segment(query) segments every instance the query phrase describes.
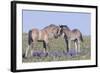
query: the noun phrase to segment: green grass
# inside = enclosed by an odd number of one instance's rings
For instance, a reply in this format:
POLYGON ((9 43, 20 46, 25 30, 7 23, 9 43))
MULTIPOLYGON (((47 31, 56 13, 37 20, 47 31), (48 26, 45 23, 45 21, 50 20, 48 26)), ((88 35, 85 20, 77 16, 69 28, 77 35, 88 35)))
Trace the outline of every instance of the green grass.
MULTIPOLYGON (((68 55, 62 56, 49 56, 43 57, 33 56, 26 59, 27 58, 22 58, 22 62, 24 63, 31 62, 46 62, 50 61, 48 62, 53 61, 61 61, 76 60, 85 60, 90 59, 91 55, 90 52, 91 54, 90 50, 91 52, 91 42, 90 44, 91 39, 90 36, 83 36, 83 40, 84 40, 81 44, 81 51, 84 51, 79 54, 80 55, 74 56, 68 56, 70 55, 66 56, 68 55)), ((54 50, 58 51, 62 51, 66 50, 65 43, 64 44, 64 39, 60 37, 57 39, 52 39, 51 41, 51 38, 49 42, 50 46, 50 49, 48 49, 49 53, 51 51, 56 51, 54 50)), ((26 49, 28 45, 28 37, 27 33, 23 33, 22 44, 22 53, 24 54, 26 49)), ((30 49, 34 51, 39 50, 44 50, 43 47, 43 43, 41 42, 37 42, 36 47, 34 49, 30 49)), ((71 45, 71 48, 74 48, 73 42, 71 45)))

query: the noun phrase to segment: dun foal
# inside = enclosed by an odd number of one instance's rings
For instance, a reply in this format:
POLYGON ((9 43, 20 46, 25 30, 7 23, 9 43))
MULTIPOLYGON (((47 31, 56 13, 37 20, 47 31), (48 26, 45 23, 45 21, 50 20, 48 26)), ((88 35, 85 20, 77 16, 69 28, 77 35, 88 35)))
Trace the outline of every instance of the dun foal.
POLYGON ((25 57, 29 56, 28 55, 29 50, 31 45, 33 49, 34 47, 36 43, 36 42, 41 41, 43 41, 44 49, 45 54, 47 52, 47 48, 51 48, 49 46, 49 39, 52 38, 58 38, 58 34, 60 31, 60 27, 57 26, 53 24, 50 24, 50 25, 41 30, 39 30, 35 28, 34 28, 31 30, 29 30, 28 37, 28 46, 25 53, 25 57))
POLYGON ((69 50, 71 47, 71 41, 74 41, 75 48, 77 53, 80 52, 80 45, 81 41, 83 41, 82 33, 77 29, 70 30, 68 26, 66 25, 60 25, 61 30, 60 33, 63 34, 64 34, 65 43, 66 43, 67 52, 69 52, 69 50))

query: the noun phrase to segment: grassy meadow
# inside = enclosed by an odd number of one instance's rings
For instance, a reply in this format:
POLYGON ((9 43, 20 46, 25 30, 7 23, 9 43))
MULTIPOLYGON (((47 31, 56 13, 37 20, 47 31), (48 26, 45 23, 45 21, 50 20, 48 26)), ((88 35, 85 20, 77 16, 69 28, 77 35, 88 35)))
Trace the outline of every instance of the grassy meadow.
MULTIPOLYGON (((32 62, 46 62, 50 61, 48 62, 53 61, 61 61, 76 60, 85 60, 90 59, 91 55, 91 37, 89 36, 83 36, 83 40, 84 40, 81 44, 81 52, 80 53, 76 55, 72 55, 68 54, 68 55, 62 53, 66 50, 65 42, 64 44, 64 39, 60 37, 57 39, 50 39, 49 45, 50 43, 50 49, 47 50, 50 52, 51 52, 51 54, 46 56, 45 57, 42 53, 42 56, 34 55, 28 58, 24 58, 23 56, 22 61, 23 63, 32 62), (56 55, 53 53, 57 51, 58 52, 56 55), (60 55, 58 55, 59 52, 60 55)), ((27 33, 26 33, 21 34, 23 35, 22 42, 22 54, 24 54, 26 49, 28 45, 28 37, 27 33)), ((43 45, 43 43, 41 42, 37 42, 37 43, 34 49, 30 49, 34 52, 35 51, 43 51, 44 50, 43 45)), ((74 47, 73 42, 71 45, 72 50, 74 47)))

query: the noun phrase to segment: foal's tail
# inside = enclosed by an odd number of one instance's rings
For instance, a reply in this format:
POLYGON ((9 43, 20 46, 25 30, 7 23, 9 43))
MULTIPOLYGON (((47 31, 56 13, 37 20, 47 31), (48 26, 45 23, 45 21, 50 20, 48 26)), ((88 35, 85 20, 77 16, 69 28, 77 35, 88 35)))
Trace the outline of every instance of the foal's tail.
POLYGON ((80 37, 80 39, 83 43, 83 37, 81 32, 80 37))
POLYGON ((28 45, 29 45, 33 42, 32 37, 32 30, 29 30, 28 35, 28 45))

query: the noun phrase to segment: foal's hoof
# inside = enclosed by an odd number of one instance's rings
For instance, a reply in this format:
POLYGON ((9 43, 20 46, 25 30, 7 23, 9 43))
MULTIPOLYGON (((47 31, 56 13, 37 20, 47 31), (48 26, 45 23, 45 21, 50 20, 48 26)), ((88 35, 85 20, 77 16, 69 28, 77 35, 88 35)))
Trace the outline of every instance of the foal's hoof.
POLYGON ((45 55, 45 57, 48 56, 48 52, 46 52, 45 55))
POLYGON ((22 56, 24 59, 25 59, 29 58, 27 56, 26 57, 24 53, 22 56))
POLYGON ((22 54, 22 57, 25 58, 25 54, 26 53, 22 54))
POLYGON ((63 51, 63 52, 64 55, 68 55, 68 52, 67 51, 63 51))

